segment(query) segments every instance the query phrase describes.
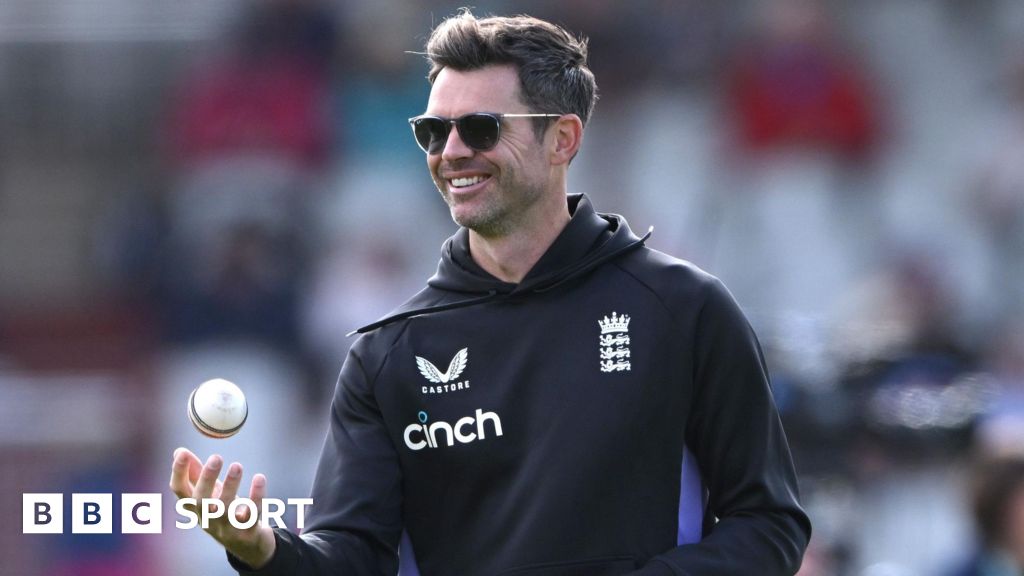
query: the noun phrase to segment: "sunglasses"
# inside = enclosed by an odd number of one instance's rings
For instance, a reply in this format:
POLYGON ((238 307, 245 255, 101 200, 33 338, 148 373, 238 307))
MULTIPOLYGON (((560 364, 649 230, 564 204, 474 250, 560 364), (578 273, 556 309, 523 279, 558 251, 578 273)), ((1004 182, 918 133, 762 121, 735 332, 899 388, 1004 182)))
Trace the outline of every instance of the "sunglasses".
POLYGON ((503 118, 555 118, 563 115, 561 114, 526 113, 522 114, 502 114, 477 112, 454 118, 426 115, 417 116, 409 119, 417 145, 428 154, 439 154, 445 146, 453 124, 456 128, 463 142, 470 148, 476 151, 487 151, 493 149, 499 141, 503 118))

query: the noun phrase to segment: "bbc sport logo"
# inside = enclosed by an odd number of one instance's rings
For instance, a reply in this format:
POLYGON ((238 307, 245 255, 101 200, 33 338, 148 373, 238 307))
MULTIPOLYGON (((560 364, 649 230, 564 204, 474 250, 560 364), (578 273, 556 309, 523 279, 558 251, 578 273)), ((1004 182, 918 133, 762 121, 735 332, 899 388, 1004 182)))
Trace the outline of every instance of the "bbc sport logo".
MULTIPOLYGON (((227 507, 220 499, 203 499, 199 503, 194 497, 176 500, 175 510, 181 519, 175 521, 175 528, 186 530, 198 527, 208 528, 211 520, 224 517, 237 529, 250 529, 258 520, 264 526, 287 528, 284 517, 289 506, 295 506, 295 529, 302 530, 304 526, 305 509, 313 503, 312 498, 290 498, 286 501, 274 498, 264 498, 259 506, 249 498, 235 498, 227 507), (235 515, 243 506, 249 510, 248 520, 241 522, 235 515)), ((71 532, 75 534, 111 534, 113 530, 113 493, 73 493, 71 497, 71 532)), ((121 495, 120 531, 124 534, 159 534, 162 530, 162 493, 126 493, 121 495)), ((64 493, 24 493, 23 498, 23 534, 64 534, 64 493)))

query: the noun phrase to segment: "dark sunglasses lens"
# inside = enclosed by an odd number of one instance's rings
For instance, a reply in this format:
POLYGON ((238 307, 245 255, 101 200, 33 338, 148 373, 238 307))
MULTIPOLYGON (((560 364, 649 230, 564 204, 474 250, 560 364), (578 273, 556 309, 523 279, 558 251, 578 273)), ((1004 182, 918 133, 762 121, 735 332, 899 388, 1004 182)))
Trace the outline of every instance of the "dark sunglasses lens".
POLYGON ((442 150, 447 139, 448 131, 448 124, 439 118, 421 118, 416 120, 413 124, 414 135, 419 146, 425 151, 431 154, 439 153, 442 150))
POLYGON ((483 151, 492 149, 497 144, 499 136, 499 118, 486 114, 470 114, 459 119, 457 126, 460 136, 466 145, 473 149, 483 151))

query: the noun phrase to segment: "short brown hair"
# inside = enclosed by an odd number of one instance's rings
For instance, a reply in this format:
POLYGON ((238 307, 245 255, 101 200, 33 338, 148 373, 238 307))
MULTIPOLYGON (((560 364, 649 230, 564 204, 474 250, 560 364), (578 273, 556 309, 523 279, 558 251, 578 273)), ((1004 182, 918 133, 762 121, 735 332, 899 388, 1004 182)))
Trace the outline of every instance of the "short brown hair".
POLYGON ((587 39, 573 35, 560 26, 525 15, 506 17, 493 16, 478 19, 466 8, 458 14, 443 20, 433 31, 426 45, 426 56, 431 65, 428 80, 433 83, 440 71, 447 67, 461 71, 476 70, 490 65, 511 64, 517 68, 522 100, 533 112, 559 114, 575 113, 586 125, 598 97, 594 75, 587 66, 587 39))

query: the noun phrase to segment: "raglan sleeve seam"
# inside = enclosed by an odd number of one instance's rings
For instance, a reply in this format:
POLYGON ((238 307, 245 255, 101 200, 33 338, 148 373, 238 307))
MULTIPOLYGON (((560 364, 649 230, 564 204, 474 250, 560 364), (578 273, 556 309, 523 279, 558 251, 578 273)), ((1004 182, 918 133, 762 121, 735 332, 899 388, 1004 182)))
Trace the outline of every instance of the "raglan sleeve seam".
MULTIPOLYGON (((415 317, 401 321, 401 327, 398 329, 388 345, 372 377, 368 378, 367 383, 368 389, 372 391, 376 389, 376 384, 387 362, 402 336, 408 329, 412 321, 415 317)), ((363 335, 352 347, 353 353, 358 355, 356 348, 364 339, 373 337, 373 335, 363 335)), ((360 360, 360 368, 363 372, 365 376, 369 376, 361 358, 360 360)), ((429 305, 433 306, 444 300, 443 296, 429 305)))
MULTIPOLYGON (((672 307, 667 304, 665 299, 661 293, 647 282, 625 267, 618 263, 614 263, 615 267, 628 276, 634 281, 640 285, 650 293, 669 316, 674 324, 679 328, 681 333, 686 330, 682 322, 672 307)), ((696 333, 696 326, 699 325, 700 314, 702 314, 707 299, 706 294, 701 300, 699 305, 700 309, 697 317, 698 321, 693 328, 693 332, 696 333)), ((701 291, 703 296, 707 291, 707 282, 702 282, 701 291)), ((694 335, 695 334, 691 334, 691 339, 694 335)))

